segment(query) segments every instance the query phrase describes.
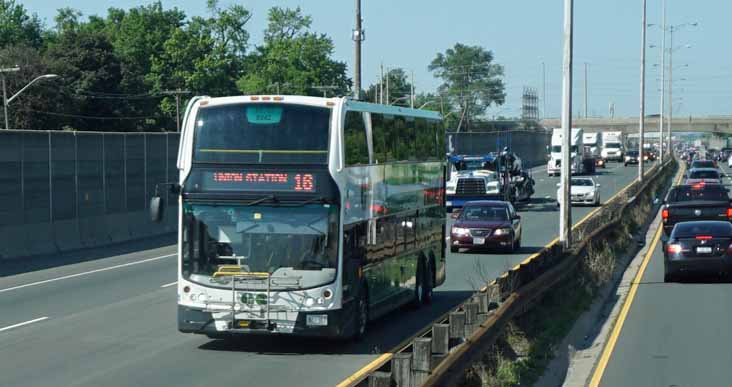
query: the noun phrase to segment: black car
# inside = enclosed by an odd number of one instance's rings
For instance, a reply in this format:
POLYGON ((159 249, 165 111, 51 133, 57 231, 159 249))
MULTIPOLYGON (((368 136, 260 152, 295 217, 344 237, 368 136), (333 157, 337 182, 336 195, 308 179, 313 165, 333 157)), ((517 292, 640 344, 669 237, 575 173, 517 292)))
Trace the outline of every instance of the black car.
POLYGON ((728 274, 732 268, 732 223, 725 221, 695 221, 691 222, 680 222, 675 225, 668 240, 663 243, 664 259, 664 282, 672 282, 678 280, 681 275, 689 273, 708 274, 728 274))
POLYGON ((670 235, 673 228, 676 223, 686 221, 721 220, 732 221, 732 207, 727 188, 720 184, 705 184, 700 183, 691 185, 681 185, 673 187, 669 192, 664 201, 664 206, 662 209, 662 216, 663 228, 665 235, 670 235))
POLYGON ((639 162, 639 152, 637 151, 628 151, 625 153, 624 162, 624 166, 626 166, 630 164, 638 164, 639 162))
POLYGON ((693 160, 690 165, 688 169, 709 168, 717 168, 719 167, 716 161, 712 160, 693 160))

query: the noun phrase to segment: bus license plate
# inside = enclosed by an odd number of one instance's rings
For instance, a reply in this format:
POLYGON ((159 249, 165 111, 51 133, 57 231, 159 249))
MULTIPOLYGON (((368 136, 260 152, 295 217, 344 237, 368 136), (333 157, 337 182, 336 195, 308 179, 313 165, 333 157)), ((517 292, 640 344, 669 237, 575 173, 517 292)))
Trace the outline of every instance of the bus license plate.
POLYGON ((485 238, 479 237, 474 237, 473 240, 473 244, 476 245, 481 245, 485 244, 485 238))
POLYGON ((700 254, 711 254, 712 252, 712 247, 697 247, 697 253, 700 254))
POLYGON ((250 321, 248 320, 237 320, 236 323, 236 328, 249 328, 250 326, 250 321))

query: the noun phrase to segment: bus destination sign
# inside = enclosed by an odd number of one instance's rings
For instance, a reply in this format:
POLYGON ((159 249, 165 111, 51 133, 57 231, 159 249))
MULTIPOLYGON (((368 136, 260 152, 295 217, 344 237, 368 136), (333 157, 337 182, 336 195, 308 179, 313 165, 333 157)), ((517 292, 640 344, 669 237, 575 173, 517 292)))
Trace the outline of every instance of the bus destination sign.
POLYGON ((279 192, 315 192, 316 188, 316 178, 314 174, 310 173, 282 172, 245 172, 223 171, 209 171, 204 178, 207 188, 215 190, 238 191, 279 192))

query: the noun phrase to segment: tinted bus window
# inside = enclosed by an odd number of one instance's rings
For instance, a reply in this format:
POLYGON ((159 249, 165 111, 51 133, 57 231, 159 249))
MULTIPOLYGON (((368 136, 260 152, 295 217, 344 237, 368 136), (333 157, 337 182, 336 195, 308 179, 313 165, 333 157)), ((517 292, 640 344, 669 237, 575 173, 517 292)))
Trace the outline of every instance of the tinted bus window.
POLYGON ((436 152, 435 156, 438 160, 444 158, 447 152, 445 142, 445 131, 443 127, 441 122, 437 120, 428 120, 428 124, 435 135, 437 146, 436 152))
POLYGON ((374 113, 371 113, 373 150, 374 156, 374 163, 385 163, 387 160, 387 153, 386 140, 387 130, 385 120, 383 115, 374 113))
POLYGON ((431 159, 435 156, 435 147, 436 143, 435 134, 432 128, 428 124, 427 120, 423 118, 417 118, 415 121, 416 139, 415 143, 416 147, 416 152, 418 159, 422 160, 431 159))
POLYGON ((327 108, 287 104, 260 103, 262 104, 234 104, 201 108, 196 118, 193 162, 247 163, 310 163, 323 164, 328 162, 328 151, 330 118, 331 110, 327 108))
POLYGON ((346 166, 359 165, 364 165, 369 164, 368 146, 367 144, 366 129, 363 117, 363 113, 355 111, 348 111, 346 117, 344 131, 345 150, 346 166))

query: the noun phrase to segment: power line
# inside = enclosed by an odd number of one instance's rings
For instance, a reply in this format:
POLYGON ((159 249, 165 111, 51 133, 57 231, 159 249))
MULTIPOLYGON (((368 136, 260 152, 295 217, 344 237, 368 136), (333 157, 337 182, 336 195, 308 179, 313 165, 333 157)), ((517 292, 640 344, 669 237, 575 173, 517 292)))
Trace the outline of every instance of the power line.
POLYGON ((91 116, 71 114, 64 113, 50 112, 31 109, 25 108, 27 109, 21 109, 20 111, 61 117, 72 118, 88 119, 93 120, 141 120, 159 118, 155 116, 147 116, 125 117, 98 116, 91 116))

